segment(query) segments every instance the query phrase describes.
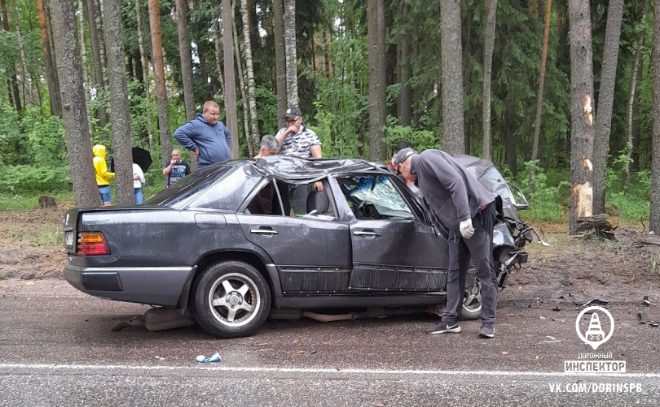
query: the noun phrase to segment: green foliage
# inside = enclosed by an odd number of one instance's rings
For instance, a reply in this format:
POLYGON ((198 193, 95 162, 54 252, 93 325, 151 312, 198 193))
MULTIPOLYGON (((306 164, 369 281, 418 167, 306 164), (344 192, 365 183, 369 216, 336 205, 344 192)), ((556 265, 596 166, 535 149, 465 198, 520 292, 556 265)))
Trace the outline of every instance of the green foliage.
POLYGON ((562 192, 566 190, 570 190, 570 183, 567 181, 562 181, 555 185, 549 185, 547 176, 542 168, 538 166, 538 160, 524 163, 525 169, 520 175, 519 182, 523 187, 523 191, 527 197, 529 202, 529 208, 522 214, 525 219, 540 221, 562 222, 567 221, 566 198, 562 192), (534 184, 534 193, 529 194, 529 174, 534 168, 534 175, 531 179, 534 184))
POLYGON ((440 135, 428 130, 416 130, 409 126, 403 127, 397 124, 397 119, 388 115, 388 126, 385 128, 386 136, 384 140, 388 148, 388 157, 392 153, 399 150, 402 142, 408 143, 410 147, 420 152, 427 149, 440 149, 442 145, 440 135))

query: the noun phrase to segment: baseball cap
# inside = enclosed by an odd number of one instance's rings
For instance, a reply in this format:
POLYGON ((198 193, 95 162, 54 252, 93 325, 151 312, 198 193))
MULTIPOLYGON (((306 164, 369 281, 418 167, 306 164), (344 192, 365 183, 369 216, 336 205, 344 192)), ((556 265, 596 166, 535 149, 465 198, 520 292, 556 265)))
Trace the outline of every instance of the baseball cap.
POLYGON ((296 118, 301 116, 301 114, 297 107, 293 105, 290 105, 287 109, 285 114, 285 118, 292 120, 296 119, 296 118))
POLYGON ((408 159, 411 156, 418 153, 413 149, 411 148, 403 148, 396 154, 394 160, 393 159, 393 164, 397 166, 408 159))

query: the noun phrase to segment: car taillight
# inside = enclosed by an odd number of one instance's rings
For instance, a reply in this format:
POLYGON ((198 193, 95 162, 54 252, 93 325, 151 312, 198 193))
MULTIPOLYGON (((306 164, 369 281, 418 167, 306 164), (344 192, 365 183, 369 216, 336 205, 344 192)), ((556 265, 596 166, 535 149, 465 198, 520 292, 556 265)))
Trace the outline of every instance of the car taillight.
POLYGON ((110 253, 108 246, 104 237, 102 233, 79 233, 77 243, 77 254, 82 255, 109 255, 110 253))

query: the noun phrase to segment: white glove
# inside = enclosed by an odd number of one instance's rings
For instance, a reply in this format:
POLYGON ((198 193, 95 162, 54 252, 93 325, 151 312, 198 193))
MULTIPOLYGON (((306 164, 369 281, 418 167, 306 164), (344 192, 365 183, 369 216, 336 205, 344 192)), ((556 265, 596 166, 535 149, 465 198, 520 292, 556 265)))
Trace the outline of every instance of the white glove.
POLYGON ((475 229, 472 225, 472 220, 469 218, 465 220, 460 222, 460 227, 459 225, 460 232, 463 238, 468 239, 470 239, 474 234, 475 229))

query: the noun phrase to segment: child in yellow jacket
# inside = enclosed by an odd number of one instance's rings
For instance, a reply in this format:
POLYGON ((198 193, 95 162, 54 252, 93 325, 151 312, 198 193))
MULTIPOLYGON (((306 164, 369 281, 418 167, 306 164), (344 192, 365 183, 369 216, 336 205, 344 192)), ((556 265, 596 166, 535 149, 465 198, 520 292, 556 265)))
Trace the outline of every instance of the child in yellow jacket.
POLYGON ((107 164, 105 160, 106 147, 103 145, 95 145, 93 148, 93 164, 95 169, 96 181, 103 206, 111 206, 111 192, 109 179, 115 178, 115 173, 108 171, 107 164))

